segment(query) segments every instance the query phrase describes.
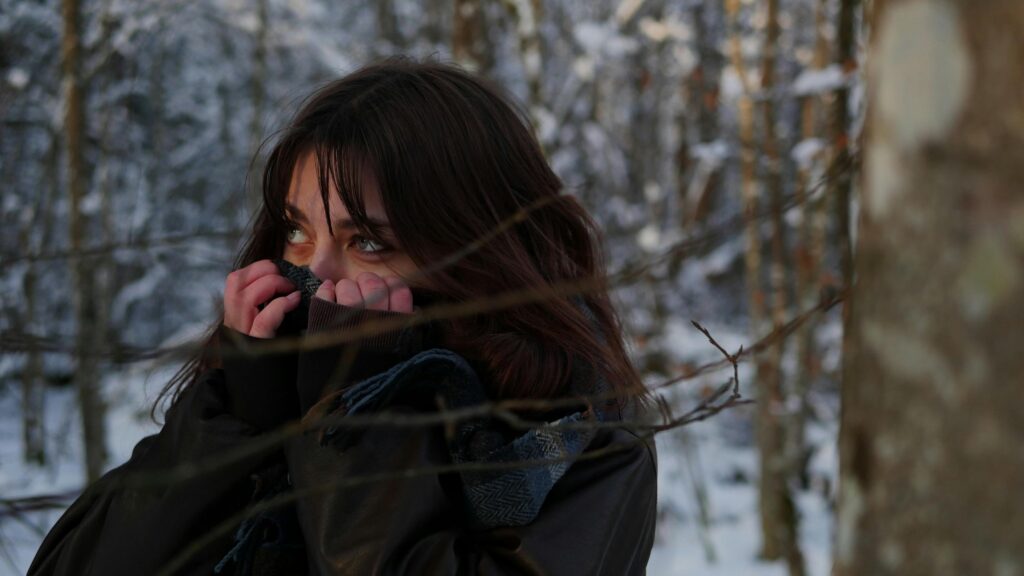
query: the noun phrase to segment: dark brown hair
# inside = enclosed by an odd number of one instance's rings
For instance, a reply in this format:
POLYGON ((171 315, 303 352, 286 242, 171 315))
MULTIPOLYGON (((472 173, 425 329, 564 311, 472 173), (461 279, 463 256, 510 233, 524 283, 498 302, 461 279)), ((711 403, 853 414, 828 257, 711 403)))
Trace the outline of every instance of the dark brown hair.
MULTIPOLYGON (((282 256, 287 226, 283 208, 294 168, 300 156, 310 151, 316 155, 322 198, 330 221, 327 196, 332 182, 351 216, 363 233, 375 237, 367 219, 361 191, 363 171, 369 170, 377 184, 389 221, 400 245, 421 269, 428 269, 431 286, 449 302, 485 300, 498 294, 576 282, 590 285, 580 296, 592 312, 593 318, 569 296, 556 295, 513 308, 444 322, 444 344, 469 359, 480 370, 493 398, 550 398, 565 394, 573 363, 579 359, 592 365, 622 397, 645 396, 643 386, 624 349, 621 327, 608 298, 599 231, 576 198, 562 193, 563 185, 549 166, 521 108, 495 86, 452 65, 392 58, 367 66, 326 85, 311 95, 274 144, 262 175, 263 204, 255 218, 253 231, 235 265, 240 268, 261 259, 282 256), (463 254, 441 269, 432 265, 462 250, 463 254)), ((160 394, 175 397, 216 361, 213 354, 200 354, 184 366, 160 394)), ((216 345, 212 330, 206 348, 216 345)))

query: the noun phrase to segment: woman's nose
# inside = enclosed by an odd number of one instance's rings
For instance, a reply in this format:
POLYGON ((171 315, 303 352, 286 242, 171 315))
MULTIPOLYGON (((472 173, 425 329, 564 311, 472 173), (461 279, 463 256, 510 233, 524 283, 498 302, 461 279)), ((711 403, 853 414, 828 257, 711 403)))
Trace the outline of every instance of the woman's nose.
POLYGON ((335 282, 347 277, 347 267, 341 254, 331 246, 319 246, 315 251, 309 266, 311 271, 322 280, 331 280, 335 282))

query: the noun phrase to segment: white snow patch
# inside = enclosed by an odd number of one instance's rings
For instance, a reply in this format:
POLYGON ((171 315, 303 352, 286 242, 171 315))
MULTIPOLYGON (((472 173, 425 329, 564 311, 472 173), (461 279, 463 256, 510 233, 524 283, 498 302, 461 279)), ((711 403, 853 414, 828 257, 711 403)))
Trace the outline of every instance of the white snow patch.
POLYGON ((633 38, 623 36, 612 25, 593 22, 583 22, 576 26, 574 34, 577 42, 586 53, 595 56, 600 55, 610 59, 617 58, 631 54, 639 48, 639 43, 633 38))
POLYGON ((639 26, 642 33, 654 42, 662 42, 668 40, 688 41, 691 35, 689 27, 675 17, 669 17, 659 20, 648 17, 640 19, 639 26))
POLYGON ((586 82, 593 80, 595 73, 595 67, 594 58, 587 56, 580 56, 573 61, 573 70, 577 77, 586 82))
POLYGON ((728 157, 729 149, 727 144, 721 140, 716 140, 711 142, 698 144, 692 147, 690 151, 691 157, 709 165, 713 167, 719 167, 728 157))
POLYGON ((7 83, 13 88, 17 90, 22 90, 27 86, 30 76, 24 69, 15 67, 8 71, 6 79, 7 83))
POLYGON ((723 99, 727 101, 732 101, 742 96, 744 92, 744 88, 741 77, 733 66, 726 66, 722 72, 720 82, 720 92, 723 99))
POLYGON ((897 4, 887 12, 880 30, 873 79, 877 87, 878 119, 884 122, 900 151, 912 149, 928 141, 943 139, 957 120, 971 88, 972 70, 968 49, 959 24, 960 18, 956 5, 948 2, 931 2, 914 1, 897 4))
POLYGON ((662 236, 657 226, 653 224, 648 224, 641 229, 637 235, 637 243, 640 248, 648 252, 655 252, 660 249, 662 236))
POLYGON ((655 181, 647 181, 644 186, 643 193, 646 200, 650 203, 656 203, 663 199, 665 195, 663 188, 655 181))
POLYGON ((810 169, 816 158, 825 148, 825 144, 823 140, 819 138, 809 138, 801 141, 792 149, 791 154, 792 158, 800 169, 805 170, 810 169))
POLYGON ((845 86, 849 83, 850 79, 838 65, 834 64, 822 69, 808 69, 803 71, 792 84, 791 92, 797 96, 804 96, 829 92, 836 90, 845 86))

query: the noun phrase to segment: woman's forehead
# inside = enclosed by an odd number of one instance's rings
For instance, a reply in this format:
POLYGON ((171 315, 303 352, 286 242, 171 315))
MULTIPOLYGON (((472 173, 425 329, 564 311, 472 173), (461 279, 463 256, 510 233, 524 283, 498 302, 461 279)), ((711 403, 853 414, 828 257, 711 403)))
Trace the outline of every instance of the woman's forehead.
MULTIPOLYGON (((323 207, 316 155, 310 152, 302 155, 296 160, 289 189, 286 198, 286 204, 298 209, 307 214, 323 214, 323 207)), ((360 191, 367 216, 372 219, 386 219, 386 214, 376 180, 371 171, 365 169, 361 174, 361 182, 360 191)), ((332 220, 348 216, 348 211, 341 199, 334 181, 328 179, 329 190, 328 197, 332 220)))

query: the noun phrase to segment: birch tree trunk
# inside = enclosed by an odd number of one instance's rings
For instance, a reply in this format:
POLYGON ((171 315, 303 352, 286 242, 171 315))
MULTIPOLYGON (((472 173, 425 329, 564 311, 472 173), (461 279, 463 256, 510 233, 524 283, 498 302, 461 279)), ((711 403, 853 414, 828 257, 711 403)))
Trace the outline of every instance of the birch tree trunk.
POLYGON ((834 575, 1006 575, 1024 573, 1024 465, 1022 405, 1024 401, 1024 361, 1019 338, 1024 321, 1024 197, 1021 192, 1024 169, 1024 5, 1019 0, 890 0, 878 6, 869 62, 868 89, 872 103, 867 122, 863 207, 857 237, 856 272, 844 368, 840 492, 834 575))
POLYGON ((81 204, 86 191, 84 148, 85 115, 83 89, 80 74, 81 66, 80 7, 77 0, 62 0, 62 76, 65 98, 65 114, 64 131, 67 167, 67 180, 70 198, 69 217, 69 234, 72 253, 76 255, 71 262, 76 334, 76 368, 74 379, 82 421, 86 472, 89 481, 97 479, 102 473, 106 459, 105 432, 105 409, 101 395, 97 365, 97 344, 94 329, 97 323, 93 272, 88 259, 78 255, 85 245, 87 222, 86 215, 82 213, 81 204))

